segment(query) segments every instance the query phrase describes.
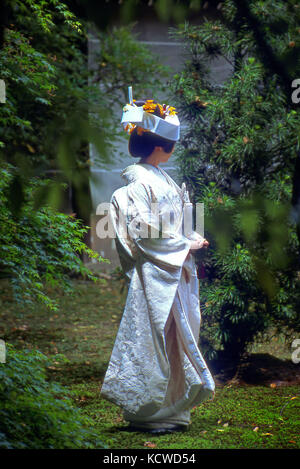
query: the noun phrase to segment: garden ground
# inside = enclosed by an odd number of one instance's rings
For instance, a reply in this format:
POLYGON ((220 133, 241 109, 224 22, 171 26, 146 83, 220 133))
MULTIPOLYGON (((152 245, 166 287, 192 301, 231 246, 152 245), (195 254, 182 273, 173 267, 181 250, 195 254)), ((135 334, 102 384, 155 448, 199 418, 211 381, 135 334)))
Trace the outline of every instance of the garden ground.
POLYGON ((208 401, 192 410, 192 421, 188 432, 159 436, 154 436, 144 433, 132 433, 119 430, 126 426, 119 408, 100 397, 99 392, 122 314, 127 292, 118 279, 101 279, 99 283, 74 280, 74 293, 70 296, 57 289, 50 290, 51 296, 57 300, 59 308, 55 313, 37 305, 32 309, 14 304, 7 281, 0 281, 1 317, 0 337, 20 348, 38 349, 46 355, 53 357, 53 363, 48 369, 49 379, 59 382, 69 388, 74 404, 93 419, 95 427, 110 449, 145 449, 149 448, 166 449, 273 448, 300 448, 299 398, 300 364, 296 365, 291 362, 291 350, 285 348, 283 338, 277 336, 264 343, 257 343, 251 349, 248 357, 237 372, 228 364, 221 371, 216 363, 209 363, 216 381, 216 393, 214 401, 208 401), (69 359, 67 363, 62 362, 59 358, 60 353, 69 359))

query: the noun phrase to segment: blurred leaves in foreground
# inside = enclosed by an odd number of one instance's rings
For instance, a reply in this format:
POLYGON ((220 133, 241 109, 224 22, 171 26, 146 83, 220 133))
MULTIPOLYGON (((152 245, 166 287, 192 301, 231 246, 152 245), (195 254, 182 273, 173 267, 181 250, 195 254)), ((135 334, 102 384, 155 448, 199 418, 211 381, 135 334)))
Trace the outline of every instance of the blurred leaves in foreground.
POLYGON ((178 163, 195 201, 205 204, 205 235, 210 242, 210 249, 204 254, 199 254, 199 262, 203 264, 206 276, 202 279, 200 288, 203 305, 204 324, 202 334, 210 343, 210 352, 219 349, 238 358, 258 334, 263 334, 270 326, 293 333, 300 331, 299 313, 300 307, 300 164, 299 115, 292 100, 292 80, 300 75, 300 65, 296 57, 300 49, 299 35, 300 11, 296 2, 249 1, 243 2, 229 1, 220 2, 217 18, 204 20, 199 26, 183 24, 172 31, 172 36, 183 42, 185 50, 185 66, 181 73, 176 74, 172 83, 173 100, 188 126, 180 143, 178 163), (227 63, 227 75, 220 84, 212 72, 212 62, 217 59, 227 63), (291 68, 291 56, 294 60, 291 68))
MULTIPOLYGON (((54 359, 49 357, 38 351, 27 350, 19 351, 12 344, 7 344, 7 362, 0 365, 0 399, 1 403, 0 414, 1 425, 0 430, 0 449, 81 449, 106 448, 105 444, 100 438, 99 434, 94 427, 94 420, 83 414, 80 409, 74 407, 70 390, 57 383, 50 382, 47 378, 47 368, 51 368, 54 359)), ((56 354, 55 362, 65 363, 69 361, 65 356, 56 354)))
POLYGON ((1 248, 1 273, 10 277, 18 300, 30 301, 31 296, 52 305, 43 288, 44 282, 67 284, 67 273, 75 271, 89 276, 80 258, 83 254, 102 261, 101 257, 91 251, 84 244, 92 209, 90 193, 90 172, 91 164, 89 145, 94 145, 100 162, 110 162, 122 131, 116 123, 116 115, 122 108, 129 84, 133 83, 137 93, 146 93, 158 88, 161 75, 168 73, 133 35, 131 26, 115 28, 110 25, 104 31, 98 31, 85 15, 78 19, 67 4, 57 0, 46 2, 39 0, 14 0, 6 3, 4 30, 4 40, 0 54, 1 79, 6 82, 6 102, 0 106, 1 215, 0 226, 1 248), (88 64, 88 39, 90 34, 98 41, 93 63, 88 64), (64 215, 60 211, 68 212, 74 216, 64 215))

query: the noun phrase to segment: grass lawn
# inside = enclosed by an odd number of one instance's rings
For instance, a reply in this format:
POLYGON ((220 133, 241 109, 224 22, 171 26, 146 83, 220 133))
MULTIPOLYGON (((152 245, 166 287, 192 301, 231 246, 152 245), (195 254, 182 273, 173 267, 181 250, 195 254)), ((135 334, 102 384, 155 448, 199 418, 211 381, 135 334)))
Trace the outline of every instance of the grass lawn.
POLYGON ((192 422, 188 432, 159 436, 154 436, 144 433, 132 433, 118 430, 126 425, 122 418, 122 412, 118 407, 101 398, 99 392, 121 317, 127 293, 126 288, 121 292, 118 280, 103 280, 98 284, 81 281, 74 281, 74 295, 68 296, 57 290, 53 290, 51 294, 60 304, 57 312, 50 312, 39 306, 35 306, 32 310, 24 307, 18 307, 13 303, 7 281, 0 281, 0 337, 19 348, 37 349, 47 355, 54 356, 53 365, 48 369, 49 379, 57 381, 69 388, 75 405, 79 407, 94 420, 95 427, 109 448, 114 449, 192 449, 247 448, 300 448, 299 393, 299 382, 290 378, 292 372, 299 373, 299 365, 291 365, 289 355, 278 337, 273 339, 274 343, 256 344, 252 349, 251 364, 240 380, 223 380, 216 377, 217 387, 214 401, 208 401, 192 410, 192 422), (56 354, 64 354, 70 362, 63 364, 54 358, 56 354), (289 382, 282 378, 285 370, 289 370, 289 382), (270 357, 270 350, 275 350, 275 356, 270 357), (259 373, 253 374, 253 369, 259 373))

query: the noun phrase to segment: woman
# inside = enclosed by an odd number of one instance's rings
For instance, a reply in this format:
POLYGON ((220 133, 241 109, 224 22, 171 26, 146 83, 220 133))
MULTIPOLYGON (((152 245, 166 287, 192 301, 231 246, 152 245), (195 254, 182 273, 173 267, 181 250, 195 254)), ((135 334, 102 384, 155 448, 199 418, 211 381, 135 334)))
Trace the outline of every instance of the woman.
POLYGON ((122 267, 129 281, 129 288, 125 308, 101 391, 102 395, 122 408, 124 417, 129 424, 128 430, 156 433, 179 431, 185 430, 190 422, 190 409, 215 393, 214 381, 197 346, 200 327, 199 286, 193 254, 195 250, 208 246, 208 241, 195 232, 188 236, 182 233, 184 203, 190 201, 184 185, 181 189, 159 165, 168 161, 173 152, 175 143, 179 138, 179 120, 173 108, 148 100, 130 103, 124 107, 122 123, 130 134, 129 151, 132 156, 140 158, 138 163, 129 166, 121 173, 126 185, 115 191, 111 200, 111 216, 116 233, 116 244, 122 267))

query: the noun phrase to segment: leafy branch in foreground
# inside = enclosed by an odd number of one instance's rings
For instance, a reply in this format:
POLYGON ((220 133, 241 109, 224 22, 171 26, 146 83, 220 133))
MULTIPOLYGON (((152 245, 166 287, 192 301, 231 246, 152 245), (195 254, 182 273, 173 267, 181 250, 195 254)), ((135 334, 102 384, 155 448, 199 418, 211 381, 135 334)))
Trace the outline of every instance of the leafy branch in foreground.
POLYGON ((46 292, 46 285, 63 287, 66 291, 71 291, 70 274, 82 275, 94 281, 98 278, 85 266, 79 255, 83 254, 99 262, 106 261, 99 254, 87 247, 83 240, 84 235, 88 229, 80 220, 68 215, 56 212, 48 205, 36 210, 34 194, 41 188, 47 186, 50 191, 52 181, 33 181, 32 185, 28 186, 24 196, 25 202, 19 215, 15 217, 13 201, 8 198, 7 189, 15 171, 10 168, 1 171, 0 190, 0 255, 1 261, 0 266, 1 276, 5 276, 10 278, 15 298, 19 302, 31 303, 35 300, 38 300, 55 310, 55 305, 46 292))
MULTIPOLYGON (((7 358, 6 363, 0 363, 0 448, 5 449, 81 449, 104 448, 105 445, 94 428, 94 421, 81 413, 80 409, 74 407, 69 390, 56 383, 47 381, 46 369, 53 361, 40 352, 28 350, 18 351, 10 344, 6 344, 7 350, 7 358)), ((66 361, 65 357, 56 356, 55 360, 66 361)))
MULTIPOLYGON (((281 332, 287 329, 294 334, 299 330, 300 285, 299 230, 299 207, 291 200, 295 181, 295 166, 300 148, 299 131, 300 124, 299 115, 286 93, 286 87, 258 42, 256 33, 243 16, 239 16, 235 1, 229 0, 222 3, 222 14, 218 20, 205 20, 200 26, 182 25, 173 33, 185 46, 186 58, 183 70, 175 75, 171 85, 175 104, 188 125, 180 142, 178 163, 183 177, 188 184, 193 200, 205 204, 205 230, 211 246, 202 260, 206 275, 201 282, 204 320, 207 336, 211 341, 211 353, 218 348, 233 356, 239 357, 258 334, 263 334, 271 326, 281 332), (227 74, 222 82, 217 84, 210 65, 215 58, 221 58, 229 64, 227 74)), ((263 42, 272 47, 273 56, 280 57, 281 64, 298 76, 300 72, 298 61, 291 69, 291 58, 299 48, 299 13, 293 2, 255 1, 243 3, 250 5, 252 18, 263 34, 263 42)))

